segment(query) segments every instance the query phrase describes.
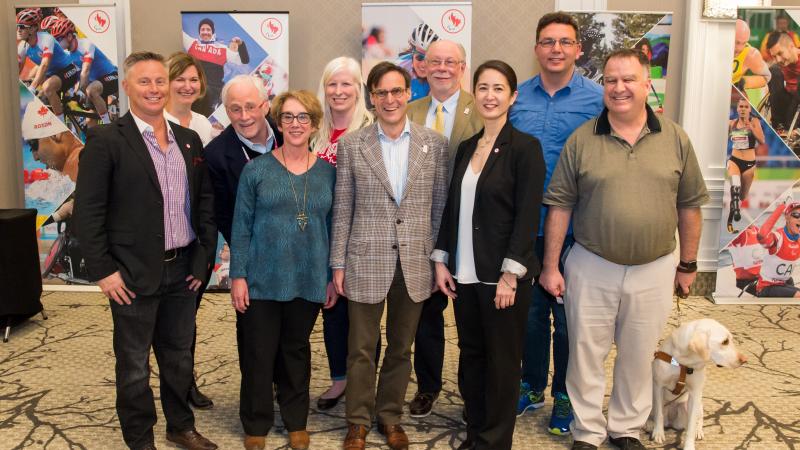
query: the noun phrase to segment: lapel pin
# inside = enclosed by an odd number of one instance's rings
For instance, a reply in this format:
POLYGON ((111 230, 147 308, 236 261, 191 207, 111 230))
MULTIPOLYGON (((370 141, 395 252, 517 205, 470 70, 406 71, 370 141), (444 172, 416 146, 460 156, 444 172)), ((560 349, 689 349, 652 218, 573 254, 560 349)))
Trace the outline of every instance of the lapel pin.
POLYGON ((427 145, 423 145, 422 149, 423 153, 427 153, 428 151, 428 147, 427 145))
POLYGON ((469 114, 470 110, 469 106, 468 108, 467 106, 464 110, 464 114, 467 115, 469 114))
POLYGON ((185 147, 188 149, 190 149, 190 145, 189 144, 185 144, 185 147))
POLYGON ((499 148, 495 148, 494 151, 494 153, 499 153, 499 148))

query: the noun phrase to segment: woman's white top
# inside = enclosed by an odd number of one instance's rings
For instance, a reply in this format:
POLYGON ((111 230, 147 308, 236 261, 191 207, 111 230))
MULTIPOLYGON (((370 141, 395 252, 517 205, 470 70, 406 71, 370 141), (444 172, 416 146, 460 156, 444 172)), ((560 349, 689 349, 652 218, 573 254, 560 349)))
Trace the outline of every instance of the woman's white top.
POLYGON ((479 283, 480 281, 477 276, 474 259, 472 224, 474 206, 477 183, 480 176, 480 172, 474 173, 470 164, 469 164, 462 179, 456 253, 456 273, 454 277, 461 284, 479 283))
MULTIPOLYGON (((204 147, 217 135, 209 120, 204 116, 191 110, 192 116, 188 125, 188 127, 198 134, 202 142, 204 147)), ((173 116, 164 109, 164 117, 168 120, 180 125, 180 120, 173 116)))

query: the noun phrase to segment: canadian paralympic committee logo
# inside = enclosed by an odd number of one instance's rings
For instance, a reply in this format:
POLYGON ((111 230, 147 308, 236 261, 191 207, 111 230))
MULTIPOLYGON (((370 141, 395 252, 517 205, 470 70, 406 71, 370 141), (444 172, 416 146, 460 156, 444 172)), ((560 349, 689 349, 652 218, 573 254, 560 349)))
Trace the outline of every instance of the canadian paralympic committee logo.
POLYGON ((110 19, 109 14, 102 10, 95 10, 89 15, 88 22, 88 27, 93 31, 97 33, 104 33, 109 29, 110 25, 110 19))
POLYGON ((264 20, 261 25, 261 32, 264 37, 270 40, 274 40, 281 36, 283 32, 283 25, 279 19, 271 17, 264 20))
POLYGON ((441 24, 444 30, 452 34, 456 34, 463 30, 466 20, 465 16, 461 10, 457 9, 452 9, 445 11, 441 19, 441 24))

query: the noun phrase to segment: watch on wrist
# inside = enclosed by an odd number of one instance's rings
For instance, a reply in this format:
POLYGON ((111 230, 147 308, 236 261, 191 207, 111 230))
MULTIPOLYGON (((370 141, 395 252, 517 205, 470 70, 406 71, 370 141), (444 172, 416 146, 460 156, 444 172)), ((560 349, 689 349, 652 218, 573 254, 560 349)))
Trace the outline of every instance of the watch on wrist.
POLYGON ((677 267, 678 272, 685 273, 693 273, 697 271, 697 261, 695 260, 689 261, 685 261, 681 260, 677 267))

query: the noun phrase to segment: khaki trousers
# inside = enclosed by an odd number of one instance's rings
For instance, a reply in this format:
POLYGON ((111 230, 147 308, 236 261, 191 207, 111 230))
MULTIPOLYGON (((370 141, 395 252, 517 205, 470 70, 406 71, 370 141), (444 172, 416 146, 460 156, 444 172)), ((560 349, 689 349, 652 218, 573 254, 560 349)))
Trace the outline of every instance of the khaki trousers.
POLYGON ((401 268, 398 262, 393 281, 385 300, 376 304, 370 304, 348 301, 348 311, 350 325, 348 339, 346 402, 346 415, 348 422, 371 427, 373 417, 377 417, 379 424, 396 425, 401 421, 406 392, 412 367, 411 360, 411 348, 417 328, 423 304, 413 302, 407 292, 401 268), (379 375, 377 395, 375 389, 375 377, 376 371, 375 350, 380 334, 380 326, 385 304, 387 309, 386 330, 387 345, 379 375))
POLYGON ((651 364, 656 346, 670 312, 676 264, 672 253, 646 264, 629 266, 612 263, 592 253, 576 242, 565 262, 565 307, 569 333, 569 357, 566 384, 574 412, 573 439, 599 446, 609 436, 616 438, 628 436, 638 438, 640 429, 645 423, 652 406, 652 383, 651 364), (606 382, 604 363, 614 341, 618 345, 613 374, 613 386, 608 407, 608 421, 602 414, 606 382))

